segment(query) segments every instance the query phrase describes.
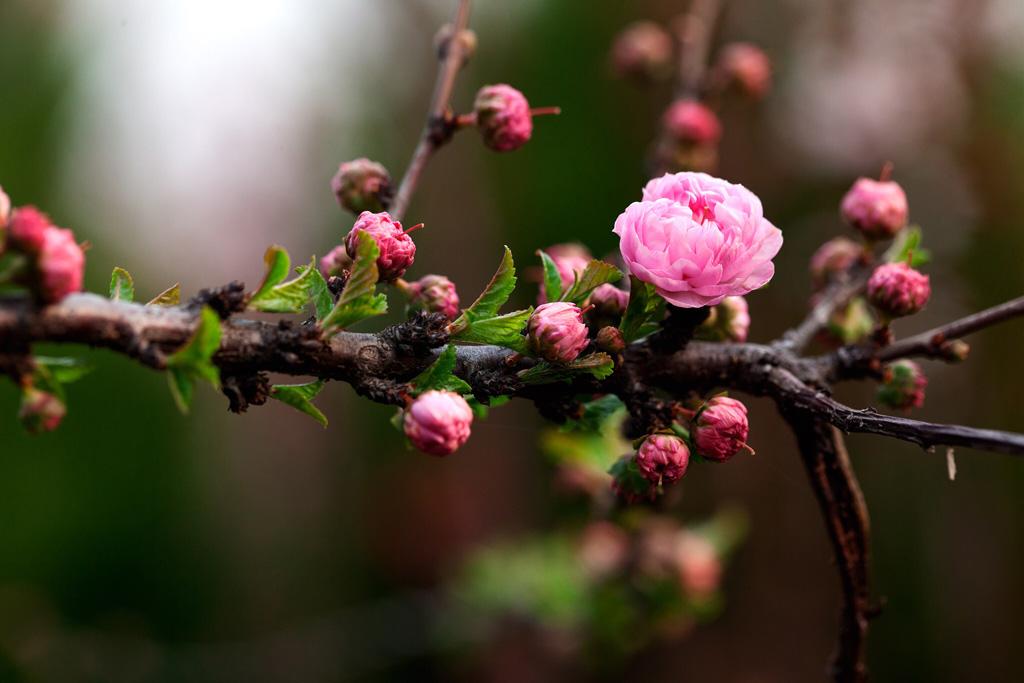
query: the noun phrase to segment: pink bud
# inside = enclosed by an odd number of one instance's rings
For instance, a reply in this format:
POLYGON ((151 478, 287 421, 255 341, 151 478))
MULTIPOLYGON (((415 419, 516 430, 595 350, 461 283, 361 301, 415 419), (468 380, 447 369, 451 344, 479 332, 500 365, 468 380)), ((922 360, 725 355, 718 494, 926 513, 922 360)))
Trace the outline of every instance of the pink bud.
POLYGON ((921 310, 930 298, 930 282, 929 277, 903 263, 890 263, 878 267, 870 277, 867 286, 868 301, 882 313, 891 317, 900 317, 913 314, 921 310))
MULTIPOLYGON (((815 339, 820 343, 831 348, 837 348, 845 344, 857 343, 870 334, 875 326, 875 322, 870 309, 865 299, 859 296, 851 299, 849 303, 833 312, 829 319, 827 327, 816 335, 815 339)), ((820 296, 812 297, 811 304, 812 308, 816 304, 820 296)))
POLYGON ((772 83, 771 64, 765 52, 758 46, 752 43, 743 42, 729 44, 723 47, 716 68, 725 78, 737 85, 744 94, 757 99, 763 98, 771 88, 772 83))
POLYGON ((532 116, 528 102, 521 92, 505 84, 484 86, 478 93, 474 105, 476 121, 484 145, 495 151, 510 151, 518 149, 530 139, 532 132, 532 116))
POLYGON ((893 181, 878 181, 863 177, 857 180, 842 200, 840 208, 842 217, 869 240, 877 240, 893 238, 907 223, 908 205, 906 194, 900 185, 893 181))
POLYGON ((363 231, 370 235, 376 242, 380 253, 376 262, 379 273, 379 281, 392 281, 402 276, 413 263, 416 250, 414 242, 402 228, 401 223, 392 219, 387 212, 373 213, 366 211, 360 214, 345 241, 347 253, 352 259, 356 258, 357 245, 356 232, 363 231))
POLYGON ((722 569, 720 557, 714 545, 704 536, 685 530, 678 535, 675 548, 675 560, 680 581, 684 590, 693 597, 706 597, 718 590, 721 581, 722 569))
POLYGON ((586 572, 594 578, 600 580, 622 572, 628 564, 630 546, 629 537, 623 529, 614 523, 606 521, 596 521, 590 523, 581 534, 579 544, 579 554, 580 562, 586 572))
POLYGON ((749 333, 750 321, 748 305, 745 299, 739 296, 731 296, 726 298, 712 308, 709 316, 696 330, 696 338, 707 341, 732 342, 745 342, 749 333))
POLYGON ((672 483, 680 479, 688 467, 690 454, 685 442, 679 437, 668 434, 653 434, 646 438, 641 445, 636 455, 636 462, 641 474, 652 484, 672 483))
POLYGON ((722 134, 722 127, 717 115, 701 102, 689 99, 675 101, 668 109, 663 116, 663 124, 668 132, 679 141, 684 143, 706 145, 715 145, 720 141, 722 134))
POLYGON ((459 298, 454 284, 447 277, 440 275, 426 275, 417 282, 409 283, 405 291, 411 309, 422 309, 431 313, 443 313, 449 321, 454 320, 459 314, 459 298))
POLYGON ((582 319, 582 314, 578 306, 569 302, 554 302, 540 305, 535 310, 529 320, 527 327, 528 334, 527 343, 533 353, 552 363, 561 364, 572 362, 588 344, 588 330, 582 319))
POLYGON ((54 395, 29 386, 23 393, 19 414, 19 418, 24 426, 30 433, 35 434, 44 431, 54 431, 59 425, 66 414, 66 410, 62 402, 54 395))
POLYGON ((57 302, 69 294, 81 291, 83 282, 85 256, 81 248, 76 242, 72 231, 50 226, 44 233, 44 239, 38 255, 38 269, 41 276, 37 293, 39 300, 50 303, 57 302))
POLYGON ((691 434, 694 445, 700 455, 710 460, 724 462, 732 458, 741 448, 745 447, 749 429, 746 406, 739 401, 728 397, 714 397, 705 403, 695 417, 691 434))
POLYGON ((332 188, 339 204, 344 208, 358 214, 364 211, 381 212, 387 209, 394 196, 396 188, 386 168, 381 165, 366 158, 361 158, 341 164, 332 181, 332 188))
MULTIPOLYGON (((578 277, 582 274, 593 257, 587 248, 582 245, 573 243, 567 243, 552 246, 546 249, 545 253, 552 259, 559 273, 563 292, 568 291, 578 277)), ((541 286, 538 301, 541 305, 547 302, 545 287, 541 286)))
POLYGON ((847 272, 864 254, 863 246, 845 237, 837 237, 823 244, 811 257, 809 268, 814 287, 819 290, 824 288, 828 283, 847 272))
POLYGON ((596 337, 596 344, 599 349, 611 353, 621 353, 625 348, 625 342, 622 333, 618 328, 611 326, 606 326, 599 331, 596 337))
POLYGON ((473 414, 469 405, 463 397, 453 392, 430 390, 417 397, 405 412, 404 419, 404 430, 407 437, 416 448, 430 455, 439 456, 446 456, 458 449, 469 438, 473 414))
POLYGON ((602 317, 615 318, 621 317, 625 310, 629 300, 629 292, 621 289, 612 284, 603 284, 591 292, 589 301, 594 307, 594 313, 602 317))
POLYGON ((620 31, 615 38, 611 49, 610 60, 613 71, 620 77, 630 77, 641 81, 659 79, 670 75, 673 69, 674 45, 671 35, 657 23, 650 21, 636 21, 620 31))
MULTIPOLYGON (((0 230, 3 230, 9 220, 11 211, 11 202, 7 194, 3 190, 0 186, 0 230)), ((0 245, 2 245, 3 237, 2 233, 0 233, 0 245)))
POLYGON ((48 217, 33 206, 23 206, 13 212, 7 231, 7 241, 14 249, 24 253, 35 254, 41 249, 45 240, 45 232, 53 226, 48 217))
POLYGON ((335 247, 321 259, 321 271, 325 278, 341 276, 344 271, 351 271, 353 260, 348 254, 346 245, 342 244, 335 247))
POLYGON ((927 379, 919 365, 911 360, 901 360, 885 366, 883 383, 878 390, 878 401, 884 405, 909 413, 912 407, 922 407, 927 379))

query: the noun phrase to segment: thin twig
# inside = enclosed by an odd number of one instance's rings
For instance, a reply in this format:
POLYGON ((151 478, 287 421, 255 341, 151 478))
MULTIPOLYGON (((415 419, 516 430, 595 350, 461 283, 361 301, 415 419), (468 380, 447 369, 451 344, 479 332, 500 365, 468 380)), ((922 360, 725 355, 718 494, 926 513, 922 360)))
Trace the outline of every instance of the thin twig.
POLYGON ((676 29, 679 46, 678 65, 679 71, 675 93, 676 99, 689 98, 699 98, 703 89, 704 79, 707 68, 714 26, 721 7, 722 0, 693 0, 689 10, 681 19, 676 29))
POLYGON ((419 141, 397 191, 396 195, 389 208, 389 212, 397 221, 402 219, 414 194, 427 163, 440 146, 446 143, 450 136, 443 133, 442 129, 448 124, 450 99, 457 75, 465 60, 462 44, 459 37, 468 25, 471 6, 471 0, 458 0, 452 19, 453 31, 439 68, 429 113, 419 141))
POLYGON ((789 330, 773 345, 777 348, 800 355, 817 333, 826 328, 832 315, 865 288, 871 269, 867 264, 853 267, 844 279, 835 281, 826 288, 818 302, 798 326, 789 330))

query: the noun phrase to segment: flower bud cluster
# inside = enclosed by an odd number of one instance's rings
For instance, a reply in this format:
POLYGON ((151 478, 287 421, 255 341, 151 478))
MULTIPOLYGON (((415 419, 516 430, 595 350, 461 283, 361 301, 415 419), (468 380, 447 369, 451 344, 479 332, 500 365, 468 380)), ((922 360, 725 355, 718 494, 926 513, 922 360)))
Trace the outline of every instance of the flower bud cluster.
POLYGON ((81 290, 84 273, 84 252, 75 240, 72 231, 59 228, 53 225, 47 216, 34 207, 26 206, 11 210, 8 196, 0 189, 0 226, 2 238, 0 242, 0 253, 15 254, 15 266, 9 276, 13 282, 27 286, 36 300, 42 303, 55 303, 70 294, 81 290))

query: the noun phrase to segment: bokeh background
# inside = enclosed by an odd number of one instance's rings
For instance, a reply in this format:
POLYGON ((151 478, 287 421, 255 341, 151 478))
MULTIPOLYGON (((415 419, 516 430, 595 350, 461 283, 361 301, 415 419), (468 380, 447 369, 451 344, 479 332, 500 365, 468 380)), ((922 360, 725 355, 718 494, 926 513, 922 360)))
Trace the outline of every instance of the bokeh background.
MULTIPOLYGON (((327 430, 280 403, 232 416, 223 397, 202 387, 190 418, 177 414, 162 376, 111 354, 80 350, 98 369, 69 389, 69 414, 59 431, 30 439, 16 423, 18 393, 8 382, 0 396, 0 681, 237 681, 564 680, 598 675, 553 659, 534 636, 495 646, 480 639, 431 637, 447 609, 441 588, 462 559, 482 545, 552 528, 558 507, 530 405, 498 408, 456 455, 440 461, 406 449, 388 423, 392 410, 357 400, 349 387, 330 383, 317 402, 332 423, 327 430)), ((16 204, 37 204, 89 242, 87 288, 105 293, 113 266, 128 268, 143 300, 180 281, 184 296, 235 279, 257 283, 268 243, 283 244, 297 261, 335 246, 353 223, 336 205, 328 183, 340 160, 369 155, 400 175, 419 133, 433 81, 432 34, 451 11, 448 0, 0 0, 0 182, 16 204)), ((720 174, 755 191, 786 238, 772 286, 750 296, 753 341, 768 341, 803 317, 809 292, 806 262, 819 243, 842 232, 837 203, 852 181, 892 161, 932 255, 932 304, 895 330, 905 335, 1021 294, 1024 283, 1024 3, 1019 0, 731 0, 717 38, 754 40, 770 51, 776 87, 764 102, 726 101, 720 174)), ((606 53, 615 31, 638 17, 667 21, 685 9, 684 0, 477 1, 472 20, 481 48, 456 88, 454 106, 467 111, 480 84, 508 81, 538 106, 560 105, 562 116, 537 119, 533 141, 515 154, 490 154, 469 132, 461 135, 432 162, 407 218, 422 223, 415 273, 446 272, 469 300, 485 285, 507 243, 524 266, 537 247, 579 239, 599 255, 615 248, 611 224, 644 183, 644 158, 669 92, 612 80, 606 53)), ((873 516, 875 589, 887 608, 872 629, 868 659, 878 681, 1024 680, 1024 464, 1009 457, 958 449, 956 482, 948 480, 944 454, 859 434, 848 441, 873 516)), ((659 643, 603 677, 781 682, 820 680, 835 634, 838 587, 821 521, 789 435, 769 401, 751 398, 751 442, 759 453, 720 467, 694 467, 681 486, 680 519, 701 519, 727 500, 747 509, 751 531, 726 574, 724 613, 678 642, 659 643)), ((920 419, 1024 431, 1019 321, 971 337, 972 356, 958 367, 927 363, 930 386, 920 419)), ((841 398, 858 407, 870 404, 873 388, 843 387, 841 398)), ((526 305, 535 293, 526 286, 516 296, 526 305)))

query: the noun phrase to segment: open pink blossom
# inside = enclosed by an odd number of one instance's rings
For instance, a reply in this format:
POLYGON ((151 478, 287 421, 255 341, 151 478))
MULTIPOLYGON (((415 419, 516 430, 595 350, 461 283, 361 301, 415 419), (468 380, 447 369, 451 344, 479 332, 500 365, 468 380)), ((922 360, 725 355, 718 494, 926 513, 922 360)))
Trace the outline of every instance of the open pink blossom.
POLYGON ((782 233, 764 217, 760 200, 746 188, 702 173, 684 172, 651 180, 643 190, 644 201, 631 204, 616 220, 614 232, 619 235, 621 254, 631 272, 638 278, 655 286, 657 292, 671 304, 685 308, 717 305, 728 296, 742 296, 765 285, 774 275, 773 258, 782 246, 782 233))
POLYGON ((462 445, 470 436, 473 413, 467 401, 457 393, 446 391, 430 390, 415 399, 406 411, 403 424, 405 434, 416 448, 430 455, 439 456, 449 455, 462 445))

